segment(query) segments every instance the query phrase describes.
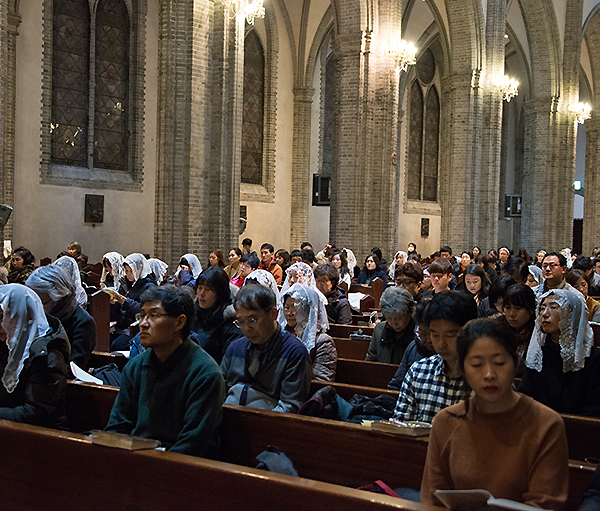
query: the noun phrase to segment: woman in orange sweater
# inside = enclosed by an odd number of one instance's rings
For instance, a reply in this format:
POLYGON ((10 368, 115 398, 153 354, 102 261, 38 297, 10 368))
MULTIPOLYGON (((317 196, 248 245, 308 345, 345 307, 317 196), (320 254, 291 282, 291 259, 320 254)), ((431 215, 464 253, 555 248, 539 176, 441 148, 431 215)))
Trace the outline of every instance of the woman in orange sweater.
POLYGON ((458 334, 457 347, 460 368, 468 388, 468 394, 464 401, 440 411, 434 419, 421 489, 421 499, 424 503, 442 505, 435 494, 436 490, 452 490, 485 489, 495 497, 513 500, 545 509, 562 510, 567 497, 568 485, 568 453, 564 424, 558 413, 526 396, 515 392, 512 386, 518 361, 515 338, 508 326, 495 319, 480 319, 468 322, 458 334))

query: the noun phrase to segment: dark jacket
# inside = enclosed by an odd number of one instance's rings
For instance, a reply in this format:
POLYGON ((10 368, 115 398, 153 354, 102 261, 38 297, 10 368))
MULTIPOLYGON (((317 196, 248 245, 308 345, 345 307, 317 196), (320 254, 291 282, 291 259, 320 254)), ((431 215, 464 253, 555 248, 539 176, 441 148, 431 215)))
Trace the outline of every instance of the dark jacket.
POLYGON ((563 363, 559 347, 556 343, 548 339, 542 348, 543 360, 542 370, 539 372, 533 369, 526 368, 518 390, 545 405, 560 413, 600 417, 600 349, 593 347, 590 356, 586 358, 584 367, 577 371, 563 372, 563 363))
POLYGON ((414 340, 410 343, 405 352, 399 367, 393 378, 388 385, 388 389, 400 390, 402 385, 403 380, 406 374, 413 363, 419 360, 435 355, 436 353, 428 350, 422 343, 418 335, 415 334, 414 340))
MULTIPOLYGON (((67 429, 67 424, 65 410, 65 391, 67 383, 67 363, 70 353, 70 348, 66 333, 60 322, 51 316, 47 316, 50 328, 47 334, 34 340, 30 347, 30 353, 19 376, 19 383, 12 393, 7 392, 4 385, 0 384, 0 419, 59 429, 67 429)), ((7 345, 1 341, 0 346, 0 374, 4 373, 9 353, 7 345)))
POLYGON ((74 297, 64 297, 55 305, 50 314, 59 319, 65 330, 71 346, 71 357, 68 359, 83 369, 87 369, 90 356, 96 344, 96 323, 92 316, 78 305, 74 297))
POLYGON ((117 304, 119 307, 117 321, 117 329, 120 330, 128 328, 135 320, 135 316, 140 312, 141 306, 140 302, 142 293, 149 287, 156 285, 155 280, 150 275, 139 279, 129 288, 122 282, 119 293, 126 297, 124 304, 117 304))
POLYGON ((337 286, 325 295, 328 301, 326 308, 329 323, 338 324, 352 324, 352 312, 346 293, 337 286))
POLYGON ((227 304, 221 305, 208 310, 203 310, 196 303, 196 310, 195 319, 192 331, 196 333, 198 344, 220 365, 224 354, 228 346, 236 339, 243 337, 240 329, 234 324, 235 318, 235 311, 231 305, 227 304))
POLYGON ((405 350, 414 339, 415 335, 415 322, 411 319, 406 328, 398 335, 392 328, 388 327, 386 321, 381 322, 375 326, 366 358, 366 361, 372 361, 391 364, 400 364, 404 355, 405 350))
POLYGON ((377 278, 380 278, 383 282, 384 290, 387 284, 387 276, 385 272, 381 270, 368 270, 365 268, 363 268, 359 275, 357 280, 357 284, 372 285, 372 281, 377 278))

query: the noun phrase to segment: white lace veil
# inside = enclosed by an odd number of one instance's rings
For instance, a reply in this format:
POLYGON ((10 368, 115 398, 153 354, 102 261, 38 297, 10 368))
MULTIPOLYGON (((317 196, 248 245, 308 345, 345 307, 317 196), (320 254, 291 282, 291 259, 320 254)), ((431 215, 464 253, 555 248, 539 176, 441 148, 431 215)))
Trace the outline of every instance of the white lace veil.
POLYGON ((140 253, 132 253, 125 258, 123 263, 128 265, 131 269, 133 273, 134 277, 134 283, 141 278, 145 277, 151 274, 151 269, 147 259, 140 253))
MULTIPOLYGON (((188 262, 192 275, 195 280, 198 277, 202 271, 202 266, 196 255, 190 253, 182 256, 179 260, 184 259, 188 262)), ((181 271, 181 267, 179 266, 176 272, 175 276, 177 277, 181 271)))
POLYGON ((392 281, 395 280, 396 261, 398 254, 402 254, 404 259, 403 259, 405 264, 408 260, 408 255, 406 252, 402 251, 397 251, 391 264, 388 271, 388 274, 392 280, 392 281))
POLYGON ((253 280, 257 281, 261 285, 270 289, 275 294, 276 298, 277 307, 280 308, 280 293, 275 279, 271 273, 265 270, 258 269, 251 272, 245 279, 244 284, 245 285, 253 280))
POLYGON ((346 252, 346 256, 348 268, 351 276, 354 275, 354 269, 357 265, 357 261, 355 256, 353 252, 348 248, 344 248, 342 249, 346 252))
POLYGON ((567 269, 571 269, 573 264, 572 258, 571 251, 569 248, 565 248, 559 252, 565 257, 567 264, 567 269))
POLYGON ((75 259, 69 256, 62 256, 53 263, 53 264, 62 268, 72 280, 75 287, 75 296, 79 305, 84 308, 87 307, 87 294, 83 288, 81 282, 80 271, 75 259))
MULTIPOLYGON (((110 263, 112 270, 112 274, 114 281, 113 289, 117 290, 119 288, 120 282, 125 276, 124 270, 123 266, 124 258, 120 253, 114 252, 110 252, 103 255, 103 262, 105 258, 110 263)), ((108 287, 104 284, 108 274, 105 267, 103 263, 102 275, 100 283, 102 287, 108 287)))
POLYGON ((298 283, 309 287, 312 289, 316 289, 316 283, 312 268, 306 263, 302 262, 298 262, 291 265, 286 272, 286 277, 281 290, 282 295, 286 293, 295 283, 298 283))
POLYGON ((29 357, 30 346, 36 338, 44 336, 50 328, 44 312, 42 302, 36 293, 28 287, 18 284, 7 284, 0 287, 0 303, 3 313, 2 327, 6 331, 9 354, 7 363, 2 378, 2 382, 7 392, 12 393, 19 383, 19 377, 24 365, 25 360, 29 357))
POLYGON ((152 258, 148 260, 149 267, 150 265, 151 272, 154 276, 158 285, 163 281, 166 275, 168 267, 166 263, 159 259, 155 258, 152 258))
POLYGON ((543 368, 543 356, 542 347, 546 341, 548 335, 543 332, 541 322, 541 307, 545 298, 552 295, 560 307, 560 315, 559 326, 560 332, 559 343, 561 355, 563 362, 563 372, 576 371, 584 367, 586 357, 590 354, 593 343, 593 332, 588 320, 588 311, 582 293, 567 290, 553 289, 543 294, 540 298, 537 305, 535 326, 526 356, 526 366, 539 372, 543 368))
POLYGON ((529 272, 535 279, 538 284, 538 285, 543 284, 544 280, 543 278, 543 274, 542 269, 535 265, 529 265, 529 272))
MULTIPOLYGON (((294 330, 298 338, 300 338, 309 352, 315 345, 316 339, 318 334, 326 331, 329 327, 325 306, 316 291, 306 286, 296 283, 290 287, 288 291, 282 295, 282 304, 284 304, 287 297, 292 297, 295 301, 296 319, 297 323, 294 330)), ((278 320, 284 329, 288 322, 283 317, 283 321, 278 320)))

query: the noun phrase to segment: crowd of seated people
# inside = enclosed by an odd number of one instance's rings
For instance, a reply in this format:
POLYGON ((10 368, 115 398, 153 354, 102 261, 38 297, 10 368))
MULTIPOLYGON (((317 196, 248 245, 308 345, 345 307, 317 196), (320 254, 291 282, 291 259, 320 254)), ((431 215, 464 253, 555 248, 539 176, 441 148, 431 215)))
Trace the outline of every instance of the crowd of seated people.
MULTIPOLYGON (((365 360, 398 366, 389 388, 400 392, 392 415, 399 420, 433 424, 421 496, 423 502, 439 504, 434 490, 484 487, 496 496, 560 510, 566 498, 565 430, 558 412, 600 418, 600 356, 590 324, 600 319, 600 257, 572 256, 570 250, 536 252, 533 258, 522 248, 516 258, 507 246, 484 253, 478 246, 465 248, 457 261, 448 245, 424 259, 413 242, 392 254, 390 265, 377 246, 366 255, 361 269, 352 250, 329 243, 316 254, 309 243, 289 252, 264 242, 257 255, 247 237, 240 248, 209 250, 204 271, 197 254, 183 254, 171 275, 165 262, 145 254, 105 253, 98 285, 111 295, 111 349, 130 356, 107 430, 160 439, 171 451, 214 456, 223 402, 295 414, 309 398, 310 380, 335 381, 338 358, 335 341, 328 332, 332 325, 351 325, 355 319, 349 300, 353 283, 370 287, 376 278, 384 281, 377 319, 365 360), (505 479, 493 478, 494 464, 477 464, 478 456, 503 448, 502 435, 519 435, 522 440, 511 447, 505 479), (521 378, 517 391, 512 387, 515 377, 521 378), (469 463, 462 457, 468 443, 469 463), (164 420, 165 409, 173 420, 164 420)), ((64 392, 71 362, 86 370, 96 341, 96 323, 87 311, 86 258, 75 241, 54 264, 36 268, 34 255, 25 247, 15 249, 5 265, 5 285, 0 285, 0 370, 2 374, 0 418, 65 429, 64 392)))

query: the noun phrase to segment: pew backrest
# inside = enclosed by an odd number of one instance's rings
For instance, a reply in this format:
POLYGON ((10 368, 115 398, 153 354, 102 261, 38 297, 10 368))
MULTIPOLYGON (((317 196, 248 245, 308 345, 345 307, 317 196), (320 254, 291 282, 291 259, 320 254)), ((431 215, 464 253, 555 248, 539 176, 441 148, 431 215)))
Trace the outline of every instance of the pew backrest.
POLYGON ((96 323, 96 343, 95 350, 101 352, 110 352, 110 298, 108 294, 102 291, 98 291, 88 296, 88 306, 87 310, 94 319, 96 323))

